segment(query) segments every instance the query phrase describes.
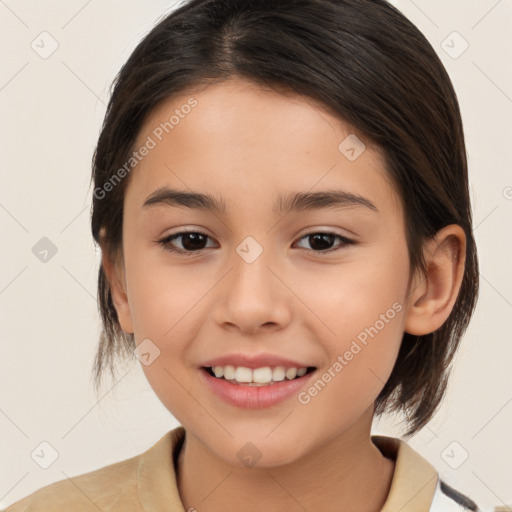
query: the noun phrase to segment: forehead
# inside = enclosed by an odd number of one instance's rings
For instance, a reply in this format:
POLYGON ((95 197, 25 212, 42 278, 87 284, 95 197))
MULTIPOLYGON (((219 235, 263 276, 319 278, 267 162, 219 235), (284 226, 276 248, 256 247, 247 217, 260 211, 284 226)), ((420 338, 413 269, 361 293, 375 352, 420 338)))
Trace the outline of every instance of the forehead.
POLYGON ((400 209, 400 204, 385 168, 383 156, 369 141, 349 124, 328 112, 321 104, 310 98, 284 91, 271 90, 241 79, 233 79, 193 89, 164 101, 150 113, 139 133, 134 147, 135 151, 147 147, 131 174, 125 200, 141 205, 150 193, 161 187, 202 192, 213 192, 230 203, 242 204, 251 198, 275 206, 275 198, 287 191, 309 191, 341 188, 348 192, 365 196, 384 207, 400 209))

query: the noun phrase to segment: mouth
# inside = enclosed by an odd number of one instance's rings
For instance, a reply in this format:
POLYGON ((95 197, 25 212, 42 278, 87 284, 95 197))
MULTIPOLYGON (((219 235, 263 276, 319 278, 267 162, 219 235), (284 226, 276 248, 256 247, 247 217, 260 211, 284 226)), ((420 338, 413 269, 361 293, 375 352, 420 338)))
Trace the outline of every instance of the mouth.
POLYGON ((307 366, 302 362, 291 360, 276 354, 264 353, 250 355, 234 353, 206 361, 198 367, 200 380, 215 397, 232 406, 244 409, 264 409, 273 407, 297 397, 301 390, 305 388, 317 372, 318 368, 314 366, 307 366))
POLYGON ((240 366, 224 365, 226 366, 212 366, 202 367, 202 370, 215 379, 227 382, 235 385, 252 386, 258 387, 267 386, 272 386, 283 382, 296 381, 315 371, 317 367, 295 367, 273 366, 266 366, 258 368, 251 368, 240 366))

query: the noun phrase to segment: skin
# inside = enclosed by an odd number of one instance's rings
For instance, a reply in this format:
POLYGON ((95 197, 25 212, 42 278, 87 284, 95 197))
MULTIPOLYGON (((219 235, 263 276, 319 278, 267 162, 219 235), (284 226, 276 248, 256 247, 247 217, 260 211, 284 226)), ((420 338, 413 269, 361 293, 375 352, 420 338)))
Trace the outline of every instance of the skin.
MULTIPOLYGON (((139 148, 156 127, 194 96, 198 103, 131 172, 125 195, 122 254, 116 259, 103 250, 103 262, 123 331, 134 333, 137 345, 147 337, 160 349, 160 356, 142 370, 160 400, 186 429, 186 440, 178 459, 178 486, 185 510, 217 512, 269 510, 279 511, 379 511, 385 502, 393 476, 394 462, 382 456, 370 436, 375 400, 392 371, 404 331, 420 335, 435 331, 447 318, 455 301, 464 270, 465 238, 460 226, 447 226, 425 246, 428 275, 410 271, 402 204, 388 176, 380 152, 360 135, 367 148, 355 161, 349 161, 337 147, 350 134, 357 133, 349 124, 327 113, 310 98, 262 89, 242 79, 233 79, 166 100, 149 115, 135 145, 139 148), (234 352, 253 354, 268 352, 310 363, 320 376, 347 350, 357 335, 376 322, 395 302, 403 307, 353 359, 306 405, 299 403, 296 395, 275 406, 258 410, 241 409, 228 404, 210 392, 200 380, 198 367, 208 359, 234 352), (278 194, 342 190, 368 198, 379 211, 362 206, 327 208, 277 215, 271 210, 278 194), (227 204, 223 214, 169 205, 141 207, 148 196, 161 186, 217 195, 227 204), (207 235, 203 250, 188 256, 168 251, 157 241, 186 229, 207 235), (261 245, 263 253, 249 265, 235 250, 248 235, 261 245), (357 241, 346 246, 334 237, 323 253, 307 235, 326 231, 357 241), (262 454, 255 467, 245 467, 236 455, 249 440, 262 454)), ((171 243, 182 251, 188 241, 181 237, 171 243)))

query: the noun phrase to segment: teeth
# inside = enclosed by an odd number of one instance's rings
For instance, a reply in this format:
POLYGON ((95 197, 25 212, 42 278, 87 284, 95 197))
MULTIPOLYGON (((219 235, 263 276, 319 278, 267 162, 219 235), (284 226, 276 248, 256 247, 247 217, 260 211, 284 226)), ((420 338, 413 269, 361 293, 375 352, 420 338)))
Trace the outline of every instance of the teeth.
POLYGON ((281 366, 277 366, 273 371, 272 376, 272 380, 275 381, 283 381, 285 377, 285 368, 281 366))
POLYGON ((269 367, 264 367, 253 369, 245 367, 235 367, 230 364, 225 366, 215 366, 211 368, 216 378, 223 378, 226 380, 249 384, 267 384, 271 382, 279 382, 285 380, 292 380, 305 375, 307 371, 307 367, 295 368, 286 368, 282 366, 277 366, 273 368, 269 367))
POLYGON ((297 375, 298 370, 295 368, 288 368, 285 373, 286 378, 290 380, 294 379, 297 375))
POLYGON ((252 381, 256 383, 268 383, 272 381, 273 373, 271 368, 269 367, 265 367, 261 368, 255 369, 252 372, 252 381))
POLYGON ((235 371, 235 380, 238 382, 247 383, 252 382, 252 370, 248 368, 244 367, 237 367, 235 371))

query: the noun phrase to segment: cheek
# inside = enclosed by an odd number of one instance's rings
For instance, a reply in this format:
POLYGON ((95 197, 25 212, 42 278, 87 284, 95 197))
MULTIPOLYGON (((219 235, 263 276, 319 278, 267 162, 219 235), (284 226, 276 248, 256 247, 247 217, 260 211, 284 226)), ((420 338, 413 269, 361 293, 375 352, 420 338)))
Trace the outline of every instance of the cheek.
MULTIPOLYGON (((192 388, 192 374, 185 362, 189 360, 190 340, 196 337, 200 324, 192 320, 201 314, 206 301, 201 300, 212 286, 208 282, 198 279, 196 274, 163 265, 136 265, 133 257, 131 269, 127 261, 127 273, 129 285, 129 298, 135 336, 137 345, 151 341, 153 349, 159 355, 148 365, 141 358, 141 367, 151 387, 164 406, 181 422, 186 421, 190 412, 190 395, 184 391, 192 388)), ((199 417, 202 411, 196 411, 199 417)))
POLYGON ((204 276, 191 266, 180 266, 165 263, 165 255, 160 254, 152 260, 141 250, 133 250, 126 262, 126 270, 128 289, 128 297, 136 339, 151 338, 179 348, 179 340, 184 338, 180 334, 189 322, 190 315, 196 314, 197 308, 212 287, 213 281, 212 276, 204 276))
POLYGON ((205 296, 212 285, 208 279, 202 279, 192 270, 192 266, 185 269, 154 262, 150 264, 147 260, 147 255, 133 248, 125 262, 128 288, 128 296, 136 343, 139 348, 139 355, 146 378, 157 395, 167 408, 172 407, 173 413, 179 420, 179 411, 187 409, 190 405, 187 401, 187 394, 183 392, 183 387, 188 390, 191 373, 184 363, 189 360, 190 340, 195 338, 201 324, 192 320, 205 312, 201 309, 206 305, 205 296), (141 352, 146 345, 157 355, 149 364, 144 364, 141 352))
POLYGON ((390 248, 389 252, 377 251, 373 254, 370 250, 362 257, 357 256, 338 265, 324 265, 316 272, 304 270, 300 280, 296 280, 297 294, 302 297, 313 312, 316 319, 322 320, 326 327, 325 332, 330 332, 332 338, 354 338, 366 328, 373 325, 385 316, 386 325, 397 324, 395 320, 397 309, 403 309, 408 283, 408 256, 404 247, 400 250, 390 248), (389 318, 394 322, 386 322, 389 318))
POLYGON ((400 346, 404 329, 405 298, 408 279, 408 256, 406 247, 390 246, 388 253, 380 251, 366 257, 348 262, 344 265, 327 267, 312 280, 302 281, 302 296, 306 296, 307 290, 315 289, 315 293, 310 295, 310 309, 316 314, 308 316, 309 330, 315 330, 330 359, 325 363, 330 371, 324 379, 331 379, 339 400, 352 404, 357 397, 361 403, 371 403, 367 397, 378 394, 392 371, 400 346))
POLYGON ((298 398, 305 408, 304 413, 313 418, 319 429, 324 425, 329 425, 333 433, 342 426, 347 429, 376 399, 390 376, 397 357, 403 335, 404 309, 399 301, 385 304, 382 310, 369 303, 365 310, 364 302, 359 302, 358 297, 351 297, 354 304, 338 314, 339 322, 332 321, 336 335, 326 336, 319 340, 329 354, 329 360, 320 370, 315 380, 311 384, 298 398))

